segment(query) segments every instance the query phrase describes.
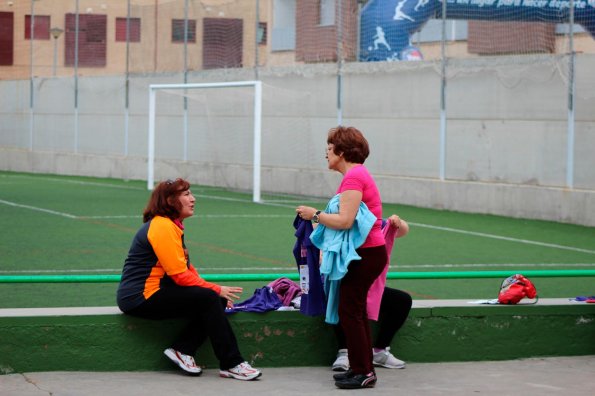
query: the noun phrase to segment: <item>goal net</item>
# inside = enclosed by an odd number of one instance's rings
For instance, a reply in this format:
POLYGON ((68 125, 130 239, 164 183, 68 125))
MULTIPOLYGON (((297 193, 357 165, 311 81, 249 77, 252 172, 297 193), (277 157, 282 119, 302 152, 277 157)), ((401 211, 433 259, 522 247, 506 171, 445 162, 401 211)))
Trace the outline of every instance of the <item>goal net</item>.
POLYGON ((191 169, 187 169, 187 177, 207 185, 253 190, 253 202, 261 202, 260 176, 261 152, 262 87, 261 81, 241 81, 233 82, 182 84, 150 84, 148 143, 147 188, 152 190, 156 179, 169 179, 168 170, 175 168, 179 173, 180 165, 174 166, 173 162, 193 162, 191 169), (160 165, 156 167, 157 157, 160 165), (173 167, 168 169, 168 163, 173 167))
POLYGON ((260 81, 248 81, 150 85, 148 126, 147 187, 152 189, 156 181, 182 177, 205 188, 213 187, 239 191, 251 191, 253 202, 266 202, 270 204, 288 204, 297 189, 300 195, 329 196, 337 185, 336 175, 328 171, 325 156, 325 141, 328 128, 335 125, 336 119, 332 117, 314 123, 317 114, 333 114, 335 107, 332 75, 327 78, 319 80, 316 92, 302 77, 279 81, 269 76, 266 84, 260 81))

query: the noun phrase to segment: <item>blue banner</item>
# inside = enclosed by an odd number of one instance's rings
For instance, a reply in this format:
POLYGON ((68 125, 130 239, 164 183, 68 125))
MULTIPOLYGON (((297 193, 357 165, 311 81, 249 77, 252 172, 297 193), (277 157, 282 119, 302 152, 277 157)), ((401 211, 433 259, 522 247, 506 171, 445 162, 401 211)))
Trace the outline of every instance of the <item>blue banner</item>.
MULTIPOLYGON (((410 36, 417 31, 432 17, 442 18, 442 0, 370 0, 361 11, 360 61, 408 60, 412 50, 410 36)), ((446 19, 510 21, 533 21, 557 23, 568 23, 570 0, 446 0, 446 19)), ((574 0, 574 22, 581 25, 595 38, 595 0, 574 0)))

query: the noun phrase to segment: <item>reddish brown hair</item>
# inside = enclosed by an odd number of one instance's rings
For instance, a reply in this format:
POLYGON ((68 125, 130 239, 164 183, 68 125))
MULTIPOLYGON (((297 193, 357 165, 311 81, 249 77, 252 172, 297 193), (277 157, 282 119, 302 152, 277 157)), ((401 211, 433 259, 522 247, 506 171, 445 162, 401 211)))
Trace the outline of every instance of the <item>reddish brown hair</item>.
POLYGON ((351 127, 338 126, 329 130, 327 140, 327 144, 334 144, 334 153, 338 155, 342 154, 345 160, 352 163, 363 164, 369 155, 369 146, 367 141, 363 135, 358 129, 351 127))
POLYGON ((190 183, 183 179, 179 178, 175 180, 170 179, 159 183, 154 189, 148 202, 143 212, 143 222, 147 222, 157 215, 167 217, 173 220, 179 218, 181 209, 181 204, 178 198, 183 192, 190 189, 190 183))

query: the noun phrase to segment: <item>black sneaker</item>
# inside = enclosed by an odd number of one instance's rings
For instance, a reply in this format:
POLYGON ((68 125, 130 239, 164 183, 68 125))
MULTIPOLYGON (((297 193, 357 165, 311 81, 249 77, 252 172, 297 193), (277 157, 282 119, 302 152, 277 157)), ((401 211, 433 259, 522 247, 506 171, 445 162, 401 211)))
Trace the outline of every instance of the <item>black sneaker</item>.
POLYGON ((335 374, 333 375, 333 379, 337 381, 339 380, 343 380, 351 377, 355 375, 354 374, 350 369, 342 373, 335 374))
POLYGON ((377 378, 374 371, 372 371, 367 374, 356 374, 351 376, 351 377, 336 381, 335 384, 338 388, 343 389, 351 389, 370 388, 374 387, 377 381, 377 378))

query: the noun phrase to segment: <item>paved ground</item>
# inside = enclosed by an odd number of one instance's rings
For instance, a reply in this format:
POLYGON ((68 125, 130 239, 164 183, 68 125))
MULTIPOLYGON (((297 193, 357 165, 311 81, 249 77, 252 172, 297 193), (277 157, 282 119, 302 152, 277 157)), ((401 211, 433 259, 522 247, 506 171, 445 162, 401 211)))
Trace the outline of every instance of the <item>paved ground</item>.
MULTIPOLYGON (((297 368, 265 368, 260 380, 248 382, 219 378, 217 370, 207 370, 199 377, 188 377, 175 371, 169 372, 48 372, 0 375, 0 394, 4 396, 14 396, 117 395, 169 396, 184 395, 218 396, 227 395, 329 395, 344 394, 350 391, 335 389, 330 369, 322 368, 301 367, 297 368)), ((580 396, 595 395, 595 356, 542 358, 495 362, 449 363, 425 363, 409 364, 405 370, 377 369, 379 380, 375 389, 361 390, 357 392, 378 395, 493 395, 536 396, 551 395, 580 396)))

